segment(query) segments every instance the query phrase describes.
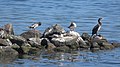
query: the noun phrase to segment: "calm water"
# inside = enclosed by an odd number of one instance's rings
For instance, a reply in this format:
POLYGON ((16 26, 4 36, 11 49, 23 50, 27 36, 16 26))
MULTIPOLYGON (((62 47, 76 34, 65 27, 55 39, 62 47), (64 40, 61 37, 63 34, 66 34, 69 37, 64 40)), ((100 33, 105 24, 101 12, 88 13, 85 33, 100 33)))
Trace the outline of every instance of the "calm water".
MULTIPOLYGON (((71 20, 72 21, 76 21, 77 27, 76 31, 80 33, 87 32, 90 34, 93 27, 97 22, 97 20, 99 17, 103 17, 104 19, 102 20, 103 24, 101 31, 99 33, 105 36, 108 40, 120 42, 120 0, 0 0, 0 24, 1 28, 4 24, 11 23, 13 24, 16 35, 18 35, 27 30, 28 30, 27 26, 31 25, 32 23, 41 21, 42 22, 42 26, 38 28, 36 28, 42 32, 44 32, 45 29, 50 26, 57 23, 64 27, 66 31, 67 30, 69 29, 67 28, 71 20)), ((5 66, 15 67, 19 67, 19 65, 22 65, 24 67, 40 67, 45 66, 45 67, 49 66, 64 67, 80 67, 78 66, 85 67, 89 66, 92 67, 97 67, 95 66, 101 67, 99 66, 112 67, 114 66, 118 67, 120 64, 120 49, 116 49, 114 50, 105 52, 95 53, 83 52, 82 54, 80 53, 82 52, 78 51, 79 54, 76 56, 78 59, 78 61, 74 62, 70 62, 69 60, 65 60, 59 61, 61 60, 56 60, 55 58, 51 59, 47 58, 41 58, 39 55, 39 60, 36 61, 28 59, 19 59, 14 62, 10 64, 6 64, 5 66), (85 56, 80 56, 83 55, 84 55, 85 53, 85 56)), ((4 64, 0 65, 4 67, 4 64)), ((65 56, 66 56, 66 54, 62 54, 65 56)))

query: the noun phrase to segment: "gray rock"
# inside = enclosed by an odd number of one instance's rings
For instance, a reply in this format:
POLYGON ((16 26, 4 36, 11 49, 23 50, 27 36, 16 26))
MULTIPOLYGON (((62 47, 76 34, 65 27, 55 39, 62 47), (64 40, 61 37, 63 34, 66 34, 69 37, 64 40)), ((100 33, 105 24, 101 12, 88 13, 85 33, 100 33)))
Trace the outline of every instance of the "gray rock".
POLYGON ((41 45, 41 40, 43 39, 37 38, 30 38, 29 37, 28 42, 32 47, 37 47, 38 49, 41 45))
POLYGON ((13 62, 17 57, 18 56, 18 52, 10 47, 6 46, 0 46, 0 62, 1 64, 5 64, 8 63, 6 64, 13 62))
POLYGON ((100 49, 100 47, 97 42, 93 42, 91 45, 90 50, 93 52, 101 50, 100 49))
POLYGON ((25 32, 19 35, 21 36, 25 38, 25 39, 34 38, 40 38, 42 36, 40 32, 41 31, 35 30, 30 30, 26 32, 25 32))
POLYGON ((115 47, 113 45, 107 42, 103 42, 102 45, 103 45, 103 49, 113 49, 115 47))
POLYGON ((79 37, 73 36, 64 36, 66 37, 56 38, 52 38, 51 42, 56 46, 62 46, 67 45, 71 45, 75 44, 78 38, 79 37))
POLYGON ((12 24, 6 24, 5 26, 4 24, 4 30, 8 33, 6 34, 13 35, 14 35, 13 26, 12 24))
POLYGON ((84 33, 80 36, 84 39, 82 40, 86 40, 90 39, 90 35, 88 33, 84 33))
POLYGON ((20 36, 10 35, 9 34, 8 38, 12 43, 13 45, 15 43, 20 46, 26 42, 26 39, 20 36))
POLYGON ((11 46, 12 44, 10 40, 8 39, 0 39, 0 46, 11 46))
POLYGON ((58 34, 65 33, 65 31, 60 25, 56 24, 52 26, 47 28, 43 34, 44 37, 48 38, 54 34, 58 34))
POLYGON ((41 46, 42 46, 47 49, 50 50, 55 48, 57 47, 46 38, 43 38, 41 41, 41 46))
POLYGON ((120 47, 120 43, 110 43, 115 47, 120 47))

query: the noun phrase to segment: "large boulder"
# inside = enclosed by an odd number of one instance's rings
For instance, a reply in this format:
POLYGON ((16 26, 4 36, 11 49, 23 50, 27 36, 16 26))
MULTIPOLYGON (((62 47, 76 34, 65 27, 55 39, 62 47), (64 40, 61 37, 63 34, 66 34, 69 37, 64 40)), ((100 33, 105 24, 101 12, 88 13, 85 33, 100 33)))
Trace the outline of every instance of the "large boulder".
POLYGON ((30 30, 26 32, 25 32, 19 35, 21 36, 25 38, 25 39, 34 38, 39 38, 43 35, 39 32, 41 31, 35 30, 30 30))
POLYGON ((47 28, 43 34, 43 37, 49 38, 54 34, 58 34, 65 33, 65 30, 62 28, 64 27, 62 27, 58 24, 56 24, 52 26, 47 28))
POLYGON ((26 39, 20 36, 10 35, 7 37, 12 43, 13 44, 15 43, 20 46, 26 42, 26 39))
POLYGON ((51 42, 56 46, 62 46, 67 45, 71 45, 75 44, 78 38, 79 37, 71 36, 64 36, 66 37, 56 38, 52 38, 51 42))

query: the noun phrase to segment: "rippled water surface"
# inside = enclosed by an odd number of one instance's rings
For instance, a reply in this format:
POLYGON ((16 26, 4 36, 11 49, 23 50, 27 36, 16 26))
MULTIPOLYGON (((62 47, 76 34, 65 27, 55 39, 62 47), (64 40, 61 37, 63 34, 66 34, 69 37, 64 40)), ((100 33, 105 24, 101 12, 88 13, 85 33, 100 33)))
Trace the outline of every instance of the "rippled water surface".
MULTIPOLYGON (((101 31, 99 33, 106 37, 107 39, 111 41, 115 41, 120 42, 120 0, 0 0, 0 26, 1 28, 4 24, 11 23, 13 24, 16 35, 18 35, 27 30, 28 30, 27 26, 31 25, 32 23, 41 21, 42 22, 42 26, 38 28, 36 28, 42 32, 44 32, 45 29, 50 26, 57 23, 64 27, 66 31, 67 30, 69 29, 67 28, 70 23, 70 21, 76 21, 77 27, 76 31, 82 34, 83 32, 87 32, 90 34, 93 27, 97 22, 97 20, 99 17, 103 17, 104 18, 102 21, 103 23, 101 31)), ((92 67, 99 67, 103 66, 108 67, 119 67, 120 65, 120 49, 116 49, 114 50, 105 52, 93 53, 86 52, 81 54, 80 50, 79 53, 76 57, 75 55, 75 59, 77 57, 78 60, 74 62, 72 62, 68 60, 61 60, 54 58, 48 58, 49 56, 46 58, 37 57, 37 60, 23 59, 19 59, 14 62, 15 63, 9 64, 3 64, 0 66, 8 66, 13 67, 15 64, 15 67, 22 67, 18 65, 22 65, 24 67, 43 67, 41 66, 49 67, 47 66, 52 67, 52 66, 61 67, 85 67, 89 66, 92 67)), ((69 56, 72 54, 61 54, 64 56, 69 56)))

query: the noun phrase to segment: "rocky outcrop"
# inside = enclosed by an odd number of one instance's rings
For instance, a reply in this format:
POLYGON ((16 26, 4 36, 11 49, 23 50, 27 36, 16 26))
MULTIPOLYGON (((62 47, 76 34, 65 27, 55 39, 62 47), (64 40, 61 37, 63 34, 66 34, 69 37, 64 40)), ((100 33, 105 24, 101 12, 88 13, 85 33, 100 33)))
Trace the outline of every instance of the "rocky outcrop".
POLYGON ((43 34, 43 37, 48 38, 52 38, 54 36, 51 36, 57 34, 59 38, 60 34, 65 33, 65 32, 64 28, 59 25, 60 24, 56 24, 52 26, 47 28, 43 34))
POLYGON ((39 38, 43 35, 39 32, 41 31, 35 30, 30 30, 26 32, 25 32, 19 35, 21 36, 25 38, 25 39, 34 38, 39 38))
POLYGON ((38 49, 39 51, 43 49, 44 50, 56 51, 60 51, 64 52, 62 51, 69 52, 71 50, 77 50, 82 49, 91 51, 108 50, 112 49, 116 47, 120 47, 120 44, 118 43, 109 43, 107 39, 104 36, 100 35, 95 36, 91 36, 87 33, 83 33, 81 36, 78 32, 72 31, 70 31, 66 32, 63 27, 62 27, 58 24, 56 24, 52 26, 47 28, 43 34, 41 34, 41 32, 37 30, 30 30, 26 32, 24 32, 20 35, 17 36, 15 35, 14 34, 13 28, 11 24, 7 24, 3 27, 6 29, 0 28, 1 29, 0 32, 2 29, 1 35, 2 33, 2 37, 0 37, 0 53, 4 52, 3 53, 7 51, 10 52, 8 51, 14 52, 12 51, 17 51, 14 53, 18 54, 16 53, 23 54, 29 54, 37 52, 38 49), (9 51, 7 49, 7 48, 10 49, 9 51), (3 33, 4 30, 4 35, 3 33))

